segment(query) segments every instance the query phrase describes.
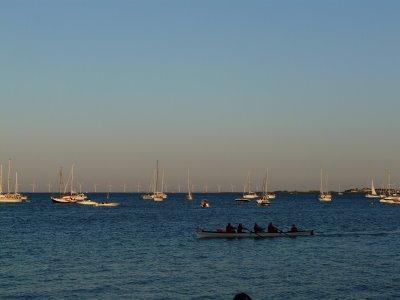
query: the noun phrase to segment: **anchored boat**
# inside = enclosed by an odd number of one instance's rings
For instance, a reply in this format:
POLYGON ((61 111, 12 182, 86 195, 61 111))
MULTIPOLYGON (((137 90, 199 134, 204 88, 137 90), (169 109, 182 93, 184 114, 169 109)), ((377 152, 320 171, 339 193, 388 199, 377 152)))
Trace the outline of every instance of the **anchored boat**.
POLYGON ((190 175, 190 171, 188 167, 187 176, 187 187, 188 193, 186 197, 187 200, 193 200, 193 196, 191 190, 190 175))
POLYGON ((261 198, 256 200, 257 204, 260 206, 266 206, 270 203, 269 199, 268 190, 268 170, 267 168, 266 174, 264 178, 263 185, 263 194, 261 198))
POLYGON ((19 203, 24 202, 27 200, 27 196, 21 195, 18 191, 18 175, 16 171, 15 176, 15 184, 14 193, 11 193, 10 187, 11 159, 9 159, 8 169, 7 188, 7 193, 3 194, 2 181, 3 174, 2 169, 2 165, 0 165, 0 203, 19 203))
POLYGON ((200 204, 200 207, 203 208, 209 208, 210 206, 209 202, 205 199, 203 199, 200 204))
POLYGON ((365 195, 366 198, 381 198, 381 196, 377 194, 376 189, 375 191, 374 182, 372 178, 371 181, 371 192, 365 195))
POLYGON ((327 175, 325 175, 325 190, 324 192, 323 185, 323 170, 321 167, 320 189, 320 194, 318 199, 322 202, 331 202, 332 198, 332 196, 328 191, 328 187, 327 189, 328 183, 327 184, 328 180, 327 175))

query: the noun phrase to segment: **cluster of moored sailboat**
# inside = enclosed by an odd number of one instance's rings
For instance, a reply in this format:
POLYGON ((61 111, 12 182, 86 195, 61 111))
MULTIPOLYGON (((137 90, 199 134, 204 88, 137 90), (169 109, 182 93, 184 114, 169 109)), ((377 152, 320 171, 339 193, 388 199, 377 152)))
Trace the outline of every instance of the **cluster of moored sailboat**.
POLYGON ((380 193, 378 194, 375 188, 373 179, 372 181, 371 179, 371 192, 367 194, 366 193, 366 198, 379 199, 379 202, 387 204, 400 204, 400 194, 397 193, 391 186, 390 172, 388 170, 386 176, 387 178, 387 184, 386 188, 384 188, 380 189, 380 193))
MULTIPOLYGON (((75 204, 97 206, 106 206, 111 207, 118 206, 118 203, 108 201, 109 197, 109 192, 107 195, 107 201, 98 202, 88 199, 87 195, 83 193, 78 193, 74 191, 73 181, 74 165, 72 165, 70 175, 67 184, 63 185, 63 177, 62 168, 60 168, 59 189, 59 194, 50 197, 53 203, 68 204, 75 204), (70 191, 68 194, 66 190, 67 189, 68 183, 70 183, 70 191)), ((15 173, 15 183, 13 193, 11 190, 11 160, 10 158, 8 164, 7 187, 7 191, 5 194, 3 191, 3 167, 0 163, 0 203, 21 203, 27 201, 28 197, 19 193, 18 190, 18 172, 15 173)))
MULTIPOLYGON (((142 199, 147 200, 151 200, 155 202, 161 202, 168 198, 167 194, 164 191, 164 169, 162 173, 161 184, 161 189, 159 189, 159 164, 158 159, 156 163, 156 168, 154 171, 152 181, 151 179, 149 190, 153 191, 142 195, 142 199)), ((190 201, 194 198, 192 193, 192 189, 190 177, 190 171, 188 168, 187 175, 187 192, 186 199, 190 201)), ((200 203, 200 208, 209 208, 210 206, 208 200, 203 199, 200 203)))
POLYGON ((109 191, 107 194, 107 200, 102 202, 98 202, 88 199, 87 195, 83 193, 77 193, 74 189, 74 165, 72 165, 70 174, 67 181, 64 186, 63 179, 63 170, 64 169, 60 168, 59 173, 59 194, 51 197, 52 203, 63 204, 75 204, 91 206, 95 206, 114 207, 120 205, 115 202, 109 202, 110 190, 110 185, 109 187, 109 191), (68 184, 70 187, 70 192, 67 194, 67 190, 68 184))
POLYGON ((249 172, 247 176, 247 183, 244 187, 243 195, 239 198, 235 199, 236 202, 245 202, 256 201, 257 205, 264 206, 270 204, 270 200, 275 199, 276 197, 275 193, 268 192, 268 168, 265 175, 262 186, 262 191, 261 195, 257 194, 257 193, 252 191, 251 184, 251 173, 249 172))
POLYGON ((18 174, 16 171, 15 176, 15 181, 14 190, 12 193, 11 188, 11 158, 8 163, 7 187, 7 191, 5 194, 3 191, 3 167, 1 163, 0 168, 0 203, 18 203, 23 202, 27 200, 27 196, 23 195, 18 192, 18 174))
MULTIPOLYGON (((72 165, 70 173, 66 183, 63 182, 63 171, 61 167, 59 171, 59 194, 51 196, 52 203, 65 204, 76 204, 90 206, 97 206, 112 207, 120 205, 115 202, 110 202, 111 185, 109 188, 105 201, 99 202, 89 199, 87 195, 81 192, 76 192, 74 188, 74 165, 72 165), (69 191, 66 190, 69 186, 69 191)), ((276 198, 276 194, 268 191, 268 170, 267 168, 262 184, 262 193, 252 192, 251 181, 251 172, 248 173, 242 196, 234 200, 238 203, 243 202, 255 202, 260 206, 264 206, 270 204, 271 200, 276 198)), ((11 181, 12 166, 10 158, 8 163, 7 186, 7 192, 3 191, 3 165, 0 163, 0 203, 19 203, 27 201, 28 197, 18 192, 18 173, 15 171, 15 180, 14 185, 11 181), (14 190, 12 192, 12 186, 14 186, 14 190)), ((366 193, 365 197, 371 199, 379 199, 380 203, 393 204, 400 204, 400 193, 391 187, 390 178, 390 173, 387 171, 387 184, 385 188, 378 189, 379 194, 375 188, 373 179, 371 185, 370 192, 366 193)), ((161 189, 159 186, 159 164, 157 160, 156 166, 150 185, 149 192, 140 196, 144 199, 159 202, 163 201, 169 197, 164 191, 164 171, 163 169, 161 180, 161 189)), ((332 202, 332 195, 328 189, 328 177, 321 168, 320 181, 320 192, 317 200, 324 202, 332 202)), ((190 175, 190 171, 188 168, 187 173, 187 191, 186 200, 194 200, 190 175)), ((209 208, 210 204, 208 200, 204 199, 200 201, 200 207, 205 208, 209 208)), ((343 195, 339 188, 338 196, 343 195)))
POLYGON ((147 193, 141 196, 145 200, 151 200, 156 202, 160 202, 165 200, 168 197, 166 193, 164 193, 164 171, 163 171, 161 183, 161 191, 159 188, 159 168, 158 159, 156 165, 156 169, 154 172, 152 180, 151 179, 149 190, 151 191, 152 189, 152 193, 147 193))

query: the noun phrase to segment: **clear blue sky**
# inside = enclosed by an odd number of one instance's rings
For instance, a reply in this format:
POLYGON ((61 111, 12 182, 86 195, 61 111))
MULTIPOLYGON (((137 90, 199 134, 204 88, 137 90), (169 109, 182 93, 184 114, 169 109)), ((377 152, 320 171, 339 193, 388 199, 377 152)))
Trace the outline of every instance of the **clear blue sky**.
POLYGON ((9 156, 13 158, 25 190, 34 178, 43 185, 50 180, 56 181, 56 171, 59 164, 69 168, 72 162, 76 162, 79 180, 87 183, 112 181, 115 188, 124 181, 133 188, 138 180, 147 183, 157 158, 166 169, 168 184, 173 185, 184 184, 187 166, 192 168, 194 185, 208 184, 212 190, 218 184, 228 187, 233 182, 240 190, 248 170, 252 170, 255 180, 260 181, 266 166, 271 170, 271 183, 274 188, 301 189, 318 188, 320 166, 324 167, 329 174, 331 188, 365 184, 372 175, 379 183, 386 167, 391 168, 395 182, 400 182, 400 141, 398 137, 400 102, 400 1, 96 1, 24 1, 12 0, 0 2, 0 99, 1 107, 0 130, 0 160, 5 164, 9 156))

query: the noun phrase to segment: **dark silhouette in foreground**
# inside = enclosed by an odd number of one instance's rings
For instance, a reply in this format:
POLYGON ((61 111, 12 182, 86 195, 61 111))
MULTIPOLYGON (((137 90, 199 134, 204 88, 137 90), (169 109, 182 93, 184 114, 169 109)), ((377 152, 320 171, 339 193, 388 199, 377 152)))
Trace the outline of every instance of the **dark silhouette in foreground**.
POLYGON ((240 293, 236 295, 235 295, 233 299, 234 300, 251 300, 251 297, 244 293, 240 293))

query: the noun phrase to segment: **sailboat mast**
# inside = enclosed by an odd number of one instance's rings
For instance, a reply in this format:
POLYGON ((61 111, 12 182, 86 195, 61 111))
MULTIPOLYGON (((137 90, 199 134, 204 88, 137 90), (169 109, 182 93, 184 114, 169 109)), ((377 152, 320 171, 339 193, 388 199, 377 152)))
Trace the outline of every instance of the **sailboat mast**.
POLYGON ((10 194, 10 182, 11 166, 11 159, 9 159, 8 166, 8 171, 7 186, 7 193, 10 194))
POLYGON ((267 168, 266 172, 265 187, 265 194, 267 197, 268 193, 268 177, 269 169, 267 168))
POLYGON ((73 193, 73 187, 74 173, 74 164, 72 164, 71 171, 71 190, 70 192, 72 196, 73 193))
POLYGON ((156 183, 155 185, 156 177, 156 169, 153 170, 153 175, 150 183, 149 190, 149 194, 152 190, 155 195, 156 190, 156 183))
POLYGON ((62 192, 62 187, 63 183, 62 179, 63 173, 63 169, 61 166, 59 169, 59 193, 61 196, 62 192))
POLYGON ((162 180, 161 193, 165 192, 164 191, 164 171, 165 171, 163 168, 162 176, 162 180))
POLYGON ((190 171, 188 167, 188 174, 187 172, 188 176, 187 181, 188 188, 187 186, 188 192, 189 197, 191 195, 190 182, 190 171))
POLYGON ((325 178, 325 193, 328 193, 328 176, 326 173, 325 178))
POLYGON ((249 172, 248 177, 248 192, 250 195, 251 191, 251 172, 249 172))
POLYGON ((18 175, 16 171, 15 176, 15 192, 13 193, 18 194, 18 175))
POLYGON ((3 194, 3 166, 4 165, 0 164, 0 194, 3 194))
POLYGON ((320 194, 323 194, 323 171, 321 167, 320 176, 320 194))
POLYGON ((156 194, 158 191, 158 176, 159 170, 158 161, 157 159, 156 166, 156 177, 155 190, 156 194))

